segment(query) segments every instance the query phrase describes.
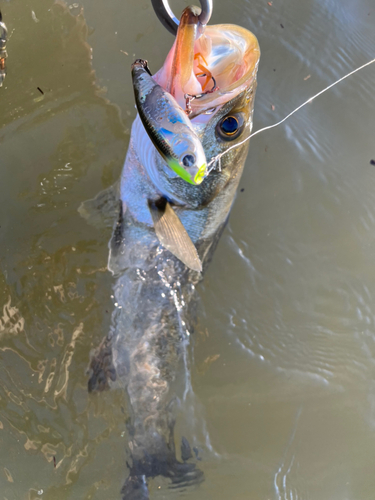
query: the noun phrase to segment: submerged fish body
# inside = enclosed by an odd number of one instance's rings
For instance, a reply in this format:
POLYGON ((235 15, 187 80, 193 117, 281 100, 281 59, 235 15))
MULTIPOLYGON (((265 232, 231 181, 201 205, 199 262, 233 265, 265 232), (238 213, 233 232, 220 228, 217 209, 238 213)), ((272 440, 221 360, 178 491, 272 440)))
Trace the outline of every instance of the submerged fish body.
MULTIPOLYGON (((114 386, 123 388, 127 392, 129 417, 128 449, 130 457, 130 472, 122 491, 123 499, 148 499, 147 478, 163 475, 179 486, 202 480, 202 474, 194 463, 177 461, 173 431, 175 415, 173 402, 183 397, 180 380, 183 373, 183 360, 194 323, 195 289, 203 274, 188 267, 161 245, 154 228, 154 221, 150 208, 151 204, 158 209, 161 200, 171 208, 181 221, 197 250, 205 271, 227 220, 236 192, 247 154, 248 142, 230 150, 221 160, 221 168, 211 172, 200 185, 191 185, 179 177, 172 176, 148 136, 138 116, 133 124, 130 143, 121 178, 120 197, 120 215, 110 243, 109 268, 116 277, 113 294, 115 303, 111 329, 92 359, 89 390, 100 390, 114 386)), ((247 31, 231 25, 210 26, 211 34, 205 41, 195 42, 194 50, 206 50, 204 56, 209 72, 220 66, 222 74, 215 75, 221 83, 222 92, 204 97, 193 109, 192 125, 202 144, 208 161, 251 134, 259 48, 255 37, 247 31), (226 61, 218 61, 216 54, 220 52, 226 61), (238 68, 234 65, 233 53, 239 62, 238 68), (232 72, 226 72, 226 65, 232 65, 232 72), (242 50, 242 58, 237 57, 242 50)), ((176 59, 175 52, 179 36, 161 71, 155 77, 163 88, 170 87, 170 74, 174 78, 179 71, 171 68, 170 62, 176 59)), ((181 88, 181 82, 175 80, 173 85, 175 89, 174 97, 178 100, 190 88, 181 88)), ((201 86, 192 66, 192 79, 185 78, 185 84, 201 86)))

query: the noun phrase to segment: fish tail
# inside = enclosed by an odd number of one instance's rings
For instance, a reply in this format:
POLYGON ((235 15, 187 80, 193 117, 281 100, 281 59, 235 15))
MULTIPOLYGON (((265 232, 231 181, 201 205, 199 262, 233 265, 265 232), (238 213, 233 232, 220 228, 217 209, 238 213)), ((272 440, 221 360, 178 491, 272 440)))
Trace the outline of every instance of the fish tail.
POLYGON ((134 475, 129 475, 121 491, 122 497, 123 500, 149 500, 149 494, 145 475, 140 476, 134 475))

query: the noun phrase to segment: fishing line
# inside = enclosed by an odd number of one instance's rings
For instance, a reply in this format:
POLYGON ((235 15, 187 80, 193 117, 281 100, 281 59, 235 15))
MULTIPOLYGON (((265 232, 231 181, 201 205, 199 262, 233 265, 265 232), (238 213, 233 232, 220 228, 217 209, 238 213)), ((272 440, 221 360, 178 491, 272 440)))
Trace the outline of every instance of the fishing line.
POLYGON ((207 175, 214 169, 216 168, 216 162, 221 159, 222 156, 226 154, 231 150, 236 148, 247 142, 251 138, 256 135, 262 132, 276 127, 280 125, 284 122, 294 114, 306 105, 311 102, 316 98, 342 81, 359 71, 375 62, 375 58, 370 61, 357 68, 339 79, 322 90, 316 94, 300 105, 280 121, 274 124, 267 126, 256 131, 251 134, 246 138, 240 142, 230 147, 225 151, 212 158, 208 165, 209 168, 213 163, 214 165, 207 171, 207 175))

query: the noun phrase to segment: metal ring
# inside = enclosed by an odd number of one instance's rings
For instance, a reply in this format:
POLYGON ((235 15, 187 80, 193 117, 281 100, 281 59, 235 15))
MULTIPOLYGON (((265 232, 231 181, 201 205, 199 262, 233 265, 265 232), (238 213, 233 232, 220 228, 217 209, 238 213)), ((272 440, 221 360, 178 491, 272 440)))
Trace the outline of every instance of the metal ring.
POLYGON ((4 23, 0 22, 0 50, 5 50, 6 45, 7 41, 7 37, 8 33, 7 29, 4 23))
POLYGON ((7 28, 3 21, 2 20, 2 14, 0 10, 0 39, 5 40, 7 40, 7 35, 8 33, 7 28))
MULTIPOLYGON (((168 0, 151 0, 153 7, 158 18, 167 30, 174 35, 176 35, 179 23, 179 21, 173 13, 169 5, 168 0)), ((202 25, 206 25, 209 21, 212 15, 213 7, 212 0, 200 0, 201 8, 201 13, 199 16, 199 20, 202 25)))
POLYGON ((7 36, 8 32, 6 26, 3 22, 0 22, 0 39, 3 40, 7 40, 7 36))
POLYGON ((0 10, 0 49, 4 50, 6 45, 8 35, 8 31, 6 26, 2 20, 2 15, 0 10))

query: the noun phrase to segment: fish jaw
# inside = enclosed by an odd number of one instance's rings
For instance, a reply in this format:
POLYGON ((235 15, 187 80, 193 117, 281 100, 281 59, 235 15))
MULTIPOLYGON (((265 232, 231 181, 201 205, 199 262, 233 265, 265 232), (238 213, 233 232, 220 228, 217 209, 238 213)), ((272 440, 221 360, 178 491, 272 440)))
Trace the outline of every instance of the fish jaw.
POLYGON ((202 27, 195 27, 195 40, 192 34, 191 24, 179 26, 176 39, 168 55, 162 68, 154 75, 154 79, 165 89, 172 94, 180 106, 186 108, 186 94, 193 96, 204 95, 192 101, 192 116, 203 113, 209 109, 222 105, 234 98, 251 85, 257 73, 260 55, 259 44, 254 34, 244 28, 235 25, 225 24, 202 27), (214 80, 218 89, 210 93, 214 85, 214 80), (184 32, 189 30, 189 36, 184 32), (212 83, 208 82, 213 77, 212 83))

